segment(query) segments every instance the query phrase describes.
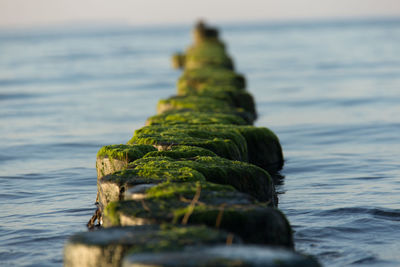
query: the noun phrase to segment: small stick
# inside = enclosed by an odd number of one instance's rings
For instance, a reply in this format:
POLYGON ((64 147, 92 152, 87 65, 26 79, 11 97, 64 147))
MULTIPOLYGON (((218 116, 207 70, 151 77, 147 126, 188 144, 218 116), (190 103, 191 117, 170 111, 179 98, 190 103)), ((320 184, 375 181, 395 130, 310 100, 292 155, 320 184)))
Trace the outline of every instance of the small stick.
POLYGON ((189 206, 188 210, 185 214, 182 220, 181 224, 186 225, 188 221, 190 216, 194 210, 195 206, 198 201, 200 197, 201 188, 200 184, 199 186, 198 184, 196 193, 191 202, 189 206))
POLYGON ((224 208, 226 205, 226 203, 223 203, 220 207, 220 208, 216 221, 215 227, 218 228, 219 228, 222 220, 224 209, 224 208))
POLYGON ((234 236, 232 233, 230 233, 227 235, 226 244, 228 246, 232 245, 234 236))

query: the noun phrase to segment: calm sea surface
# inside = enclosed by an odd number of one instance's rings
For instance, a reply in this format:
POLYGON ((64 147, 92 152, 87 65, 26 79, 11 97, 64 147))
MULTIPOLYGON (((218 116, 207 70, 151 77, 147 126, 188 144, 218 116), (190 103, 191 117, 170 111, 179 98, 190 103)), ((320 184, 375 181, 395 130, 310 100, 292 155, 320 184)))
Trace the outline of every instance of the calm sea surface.
MULTIPOLYGON (((239 71, 248 78, 248 89, 255 97, 259 114, 258 126, 266 126, 275 131, 281 140, 286 160, 282 174, 286 177, 279 187, 281 208, 287 215, 295 231, 296 250, 314 255, 326 266, 400 266, 400 20, 321 22, 238 25, 220 25, 224 39, 239 71)), ((11 31, 1 30, 0 38, 0 266, 61 266, 64 241, 73 233, 86 230, 85 225, 95 209, 96 187, 95 156, 102 145, 125 143, 155 110, 158 99, 174 94, 179 73, 170 68, 169 56, 190 44, 189 27, 140 28, 114 27, 74 29, 62 28, 11 31)))

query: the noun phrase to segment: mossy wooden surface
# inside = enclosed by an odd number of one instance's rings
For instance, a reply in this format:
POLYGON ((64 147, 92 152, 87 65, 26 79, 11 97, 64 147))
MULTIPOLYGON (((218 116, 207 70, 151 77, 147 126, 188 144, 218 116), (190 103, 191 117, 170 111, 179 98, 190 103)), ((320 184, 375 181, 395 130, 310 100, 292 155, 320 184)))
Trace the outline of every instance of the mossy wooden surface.
POLYGON ((284 162, 282 149, 278 137, 269 129, 264 127, 244 126, 236 127, 234 128, 239 131, 246 140, 247 144, 248 154, 248 161, 272 173, 282 169, 284 162))
POLYGON ((152 266, 167 267, 198 267, 196 266, 208 267, 280 267, 284 266, 289 267, 320 267, 319 263, 314 259, 300 254, 287 249, 264 246, 234 244, 230 246, 223 245, 196 247, 189 247, 184 251, 174 252, 146 253, 140 253, 129 255, 123 260, 123 267, 148 267, 152 266))
POLYGON ((256 166, 238 161, 233 161, 218 157, 197 157, 191 161, 182 161, 182 164, 198 171, 203 174, 206 180, 215 183, 226 185, 231 185, 239 191, 251 195, 257 199, 263 201, 268 201, 273 205, 275 205, 275 192, 272 180, 267 172, 256 166))
POLYGON ((243 118, 238 115, 228 114, 209 112, 187 111, 181 111, 168 111, 161 114, 157 115, 151 117, 147 119, 146 125, 173 125, 182 124, 191 125, 196 124, 200 125, 215 124, 240 125, 244 125, 249 124, 243 118))
POLYGON ((167 157, 175 159, 179 159, 192 158, 199 156, 210 156, 212 157, 217 156, 214 152, 210 151, 210 150, 199 147, 180 145, 175 145, 177 146, 173 146, 168 150, 155 151, 147 153, 144 157, 167 157))
MULTIPOLYGON (((176 168, 186 168, 197 171, 203 175, 207 181, 224 185, 231 185, 241 192, 249 194, 262 201, 269 201, 273 204, 275 204, 275 192, 272 180, 268 173, 259 167, 244 162, 228 160, 220 157, 196 157, 190 160, 176 160, 166 157, 163 158, 153 157, 138 159, 129 165, 130 168, 149 168, 146 166, 158 166, 160 163, 165 166, 173 166, 176 168)), ((179 179, 181 182, 183 179, 179 179)))
POLYGON ((145 144, 163 146, 182 145, 199 146, 211 150, 219 156, 229 159, 236 160, 247 161, 273 173, 282 168, 283 164, 283 155, 281 146, 279 140, 275 134, 267 128, 263 127, 228 125, 169 125, 167 126, 159 125, 144 127, 136 131, 134 137, 127 143, 132 144, 145 144))
POLYGON ((177 182, 194 181, 205 181, 203 174, 194 169, 181 164, 179 164, 170 159, 163 158, 159 158, 156 160, 148 161, 142 164, 138 164, 133 168, 125 169, 103 177, 98 180, 98 191, 99 201, 102 206, 106 206, 109 202, 124 199, 124 192, 135 185, 146 184, 154 184, 169 181, 177 182))
POLYGON ((190 87, 182 87, 178 88, 178 95, 191 95, 211 97, 220 100, 224 101, 235 107, 240 108, 253 115, 253 120, 255 120, 257 116, 256 111, 255 102, 251 94, 245 90, 236 88, 231 86, 204 86, 202 87, 196 87, 198 88, 190 87))
MULTIPOLYGON (((202 226, 196 226, 148 225, 146 226, 124 227, 117 227, 102 229, 98 231, 78 233, 69 238, 64 250, 64 266, 69 267, 79 266, 80 267, 92 267, 96 266, 103 267, 119 267, 123 258, 126 254, 131 254, 149 252, 156 253, 166 251, 180 251, 189 246, 210 245, 225 244, 228 236, 224 231, 216 230, 202 226)), ((239 238, 235 237, 233 242, 240 242, 239 238)))
POLYGON ((191 69, 195 68, 208 67, 210 66, 224 68, 228 69, 233 70, 233 62, 231 58, 227 54, 225 50, 225 45, 221 41, 213 39, 201 42, 193 45, 186 50, 185 57, 185 69, 191 69))
POLYGON ((240 199, 234 201, 243 201, 243 203, 253 203, 256 201, 249 196, 240 193, 231 186, 225 185, 216 184, 208 182, 199 182, 189 182, 179 183, 167 182, 156 185, 146 190, 146 198, 162 198, 166 199, 173 198, 179 198, 183 197, 190 200, 194 198, 194 197, 199 189, 203 198, 210 197, 216 197, 227 198, 231 196, 240 196, 240 199))
POLYGON ((222 185, 231 185, 239 191, 246 193, 261 201, 268 201, 272 205, 277 205, 276 195, 272 181, 268 173, 256 166, 242 162, 237 161, 233 161, 218 157, 202 157, 198 156, 193 158, 176 160, 168 157, 147 157, 137 160, 130 164, 128 169, 104 177, 98 181, 99 201, 103 206, 107 205, 110 201, 120 200, 125 198, 124 193, 131 187, 141 184, 160 183, 168 181, 170 182, 205 181, 205 180, 222 185))
POLYGON ((170 223, 182 223, 187 216, 187 223, 197 225, 206 225, 210 227, 218 227, 229 232, 239 235, 247 243, 268 244, 280 246, 293 247, 292 232, 289 223, 283 214, 274 208, 269 207, 264 204, 234 204, 234 199, 226 202, 224 196, 220 201, 217 196, 211 197, 202 197, 201 192, 198 204, 193 207, 190 201, 174 197, 166 198, 150 198, 143 200, 133 200, 127 201, 111 202, 105 209, 103 217, 105 227, 121 225, 123 226, 149 224, 170 223), (213 203, 223 203, 218 205, 213 203))
POLYGON ((235 108, 228 103, 222 100, 215 99, 211 97, 197 96, 174 96, 167 99, 162 99, 158 102, 157 109, 158 114, 171 110, 183 110, 181 109, 203 112, 231 113, 236 112, 235 108))
POLYGON ((128 162, 130 162, 140 158, 144 156, 147 152, 158 150, 153 147, 154 146, 148 145, 132 145, 121 144, 117 145, 108 145, 103 147, 98 151, 97 156, 98 158, 102 158, 106 157, 120 160, 124 160, 128 162))
POLYGON ((231 105, 228 101, 216 99, 212 97, 191 95, 185 96, 174 96, 167 99, 162 99, 158 102, 157 109, 157 113, 160 114, 170 111, 191 111, 209 113, 217 113, 240 116, 242 118, 248 123, 246 124, 252 124, 255 118, 254 114, 245 110, 245 109, 231 105))
POLYGON ((218 155, 229 159, 236 160, 247 161, 248 154, 246 141, 240 133, 234 130, 230 130, 227 128, 221 130, 214 127, 214 125, 184 125, 174 125, 162 126, 155 125, 153 126, 147 126, 135 131, 134 137, 127 144, 144 144, 153 145, 159 147, 159 150, 167 150, 174 145, 185 145, 201 147, 212 151, 218 155))
MULTIPOLYGON (((238 161, 233 161, 218 157, 202 157, 198 156, 194 158, 178 160, 166 157, 147 157, 135 161, 128 166, 131 168, 148 168, 148 166, 173 166, 176 168, 187 168, 191 170, 195 170, 202 174, 207 181, 223 185, 230 185, 237 189, 238 191, 246 193, 261 201, 269 201, 273 206, 275 203, 275 192, 272 180, 268 173, 262 169, 254 165, 238 161)), ((187 179, 171 179, 171 181, 190 181, 187 179)), ((194 182, 194 179, 189 180, 194 182)), ((200 182, 202 179, 198 179, 200 182)))
POLYGON ((99 179, 104 176, 115 172, 124 169, 127 165, 130 162, 143 157, 147 153, 151 151, 156 151, 157 149, 150 145, 128 145, 121 144, 117 145, 108 145, 103 147, 97 152, 96 167, 98 180, 99 179))
POLYGON ((229 86, 234 87, 238 89, 244 89, 246 84, 245 83, 245 79, 242 75, 235 72, 234 71, 221 68, 211 67, 203 67, 205 68, 200 68, 185 70, 181 77, 179 79, 177 84, 178 90, 182 87, 190 87, 197 88, 207 86, 229 86))

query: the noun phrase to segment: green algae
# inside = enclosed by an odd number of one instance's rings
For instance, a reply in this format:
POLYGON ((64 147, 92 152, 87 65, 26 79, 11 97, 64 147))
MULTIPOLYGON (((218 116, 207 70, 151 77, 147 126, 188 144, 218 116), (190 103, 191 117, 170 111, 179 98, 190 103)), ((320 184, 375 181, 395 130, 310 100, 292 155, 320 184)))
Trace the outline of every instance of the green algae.
POLYGON ((240 236, 245 242, 293 247, 292 231, 286 218, 281 212, 262 203, 256 204, 221 204, 217 205, 213 204, 214 198, 209 198, 203 199, 200 194, 199 203, 192 208, 192 204, 182 200, 175 199, 153 198, 139 201, 135 200, 116 202, 107 206, 106 210, 112 209, 104 217, 104 227, 116 226, 112 222, 117 222, 122 225, 133 225, 138 223, 145 224, 174 223, 176 224, 182 222, 184 217, 189 213, 187 223, 195 225, 205 225, 211 227, 216 227, 231 232, 240 236), (118 218, 110 218, 111 215, 118 218), (124 218, 123 222, 120 218, 124 218))
POLYGON ((187 181, 204 181, 205 179, 201 173, 189 167, 176 162, 169 158, 165 157, 159 157, 154 160, 154 158, 142 158, 140 162, 137 160, 130 164, 128 168, 106 176, 101 179, 102 182, 111 182, 120 185, 128 184, 133 182, 134 184, 159 182, 170 181, 180 182, 187 181))
POLYGON ((125 169, 103 177, 98 180, 98 184, 99 202, 103 205, 105 205, 111 201, 120 200, 124 198, 124 193, 127 189, 136 185, 145 184, 155 184, 169 181, 174 182, 205 181, 203 174, 194 169, 172 161, 172 159, 168 160, 160 157, 155 160, 148 161, 143 164, 139 164, 132 168, 125 169))
MULTIPOLYGON (((223 212, 219 227, 227 231, 232 232, 242 237, 245 242, 259 244, 266 244, 293 248, 293 239, 291 226, 284 214, 277 209, 268 207, 263 204, 240 206, 239 205, 227 206, 217 208, 211 205, 197 205, 192 212, 188 222, 190 224, 204 224, 210 226, 214 226, 219 215, 223 212)), ((178 222, 188 213, 188 207, 174 210, 174 222, 178 222)))
POLYGON ((282 149, 278 137, 269 129, 264 127, 244 126, 235 127, 244 137, 246 139, 248 151, 248 156, 249 162, 258 166, 272 173, 282 169, 284 162, 282 149))
POLYGON ((228 103, 232 106, 239 108, 241 108, 252 115, 254 121, 258 115, 256 113, 255 102, 251 94, 249 94, 246 90, 240 89, 230 86, 204 86, 195 88, 193 87, 182 87, 178 88, 178 95, 191 95, 211 97, 228 103))
POLYGON ((159 159, 146 162, 148 164, 142 164, 133 169, 127 169, 113 173, 113 174, 102 177, 98 182, 98 201, 105 207, 109 202, 114 201, 125 199, 125 193, 128 189, 137 185, 148 184, 154 184, 166 182, 178 182, 176 183, 191 181, 205 181, 204 176, 199 172, 181 164, 177 164, 170 160, 168 162, 163 158, 157 158, 159 159))
POLYGON ((113 225, 120 225, 120 220, 119 216, 118 211, 119 202, 115 202, 117 201, 113 202, 108 203, 108 204, 103 211, 103 217, 109 218, 108 219, 110 224, 113 225))
POLYGON ((181 77, 179 79, 177 85, 178 90, 183 87, 190 87, 197 88, 205 86, 229 86, 234 87, 238 89, 245 89, 245 79, 242 75, 238 74, 233 71, 227 69, 212 67, 204 67, 200 68, 185 70, 181 77))
POLYGON ((97 156, 98 158, 102 158, 107 157, 111 159, 115 159, 123 161, 130 162, 140 158, 144 156, 148 152, 157 150, 157 149, 150 145, 128 145, 120 144, 118 145, 108 145, 103 147, 98 151, 97 156))
MULTIPOLYGON (((210 182, 222 185, 228 185, 232 186, 241 192, 247 193, 261 201, 269 201, 273 206, 275 203, 275 192, 272 180, 268 173, 259 167, 244 162, 236 161, 232 161, 224 158, 216 157, 202 157, 198 156, 189 160, 187 159, 177 160, 166 157, 161 158, 157 157, 146 157, 133 162, 128 166, 131 168, 148 168, 147 166, 151 166, 162 163, 164 165, 171 165, 177 168, 181 168, 186 167, 192 170, 195 170, 202 174, 208 182, 210 182)), ((188 180, 179 179, 179 181, 186 181, 188 180)))
POLYGON ((237 110, 227 102, 222 100, 215 99, 211 97, 201 96, 193 96, 189 95, 187 96, 174 96, 167 99, 162 99, 158 102, 157 109, 159 114, 169 110, 181 110, 181 109, 197 111, 204 112, 231 113, 235 112, 237 110))
POLYGON ((231 58, 226 54, 225 49, 225 45, 221 41, 217 40, 208 40, 195 44, 187 49, 185 55, 185 69, 189 69, 205 67, 213 66, 233 70, 233 62, 231 58))
POLYGON ((188 199, 192 199, 196 193, 199 188, 202 195, 212 192, 214 196, 225 196, 229 192, 231 193, 236 191, 232 186, 216 184, 208 182, 201 182, 200 181, 196 182, 174 183, 168 182, 162 183, 150 188, 151 189, 146 190, 146 198, 170 198, 178 196, 182 196, 188 199))
POLYGON ((199 147, 179 145, 177 146, 173 146, 168 150, 155 151, 147 153, 144 157, 144 158, 149 157, 167 157, 175 159, 189 158, 193 158, 197 156, 217 156, 214 152, 210 151, 210 150, 199 147))
POLYGON ((147 126, 137 130, 128 144, 144 144, 162 146, 185 145, 202 147, 211 150, 219 156, 229 159, 249 162, 269 171, 274 172, 282 168, 284 162, 282 150, 278 137, 270 130, 264 127, 245 126, 235 125, 182 125, 159 125, 147 126))
POLYGON ((217 99, 212 97, 205 96, 187 95, 182 96, 174 96, 167 99, 162 99, 158 102, 157 109, 158 114, 161 114, 165 112, 178 111, 193 111, 201 113, 203 112, 208 113, 217 113, 240 116, 242 118, 248 123, 246 124, 252 124, 255 118, 253 114, 248 112, 242 108, 231 105, 229 101, 217 99))
POLYGON ((161 114, 157 115, 151 117, 147 119, 146 125, 165 125, 188 124, 192 125, 197 124, 201 125, 210 124, 246 125, 247 123, 243 118, 237 115, 220 113, 205 112, 189 111, 181 111, 168 111, 161 114))
POLYGON ((212 125, 170 125, 166 126, 160 125, 156 125, 152 126, 147 126, 135 131, 134 135, 128 144, 145 144, 158 146, 165 150, 163 147, 168 147, 175 145, 184 145, 201 147, 212 151, 218 155, 229 159, 247 161, 247 148, 246 141, 239 132, 230 130, 228 128, 222 129, 217 129, 212 125))

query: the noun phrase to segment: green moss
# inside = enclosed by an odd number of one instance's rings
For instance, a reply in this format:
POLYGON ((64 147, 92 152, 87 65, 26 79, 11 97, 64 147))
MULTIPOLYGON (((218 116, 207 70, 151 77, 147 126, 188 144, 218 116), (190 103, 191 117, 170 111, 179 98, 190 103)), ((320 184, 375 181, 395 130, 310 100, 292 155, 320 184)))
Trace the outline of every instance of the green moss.
POLYGON ((212 112, 227 113, 231 113, 236 112, 235 108, 228 103, 222 100, 218 100, 210 97, 198 96, 174 96, 167 99, 161 99, 158 103, 157 109, 159 114, 160 113, 170 110, 183 110, 181 109, 190 110, 204 112, 212 112))
POLYGON ((212 151, 219 156, 225 158, 234 160, 247 161, 271 172, 275 172, 283 167, 283 158, 282 149, 279 140, 275 134, 267 128, 263 127, 232 125, 184 125, 178 124, 176 125, 159 125, 147 126, 137 130, 128 144, 142 144, 164 146, 164 150, 170 146, 177 145, 184 145, 201 147, 212 151))
MULTIPOLYGON (((277 209, 267 207, 262 204, 256 204, 258 205, 236 206, 226 206, 223 210, 222 218, 220 223, 220 227, 225 230, 236 234, 243 238, 245 242, 262 244, 279 245, 277 246, 293 247, 293 239, 291 226, 284 215, 277 209)), ((221 209, 208 205, 200 205, 195 207, 189 219, 189 224, 204 224, 210 226, 215 225, 216 220, 221 212, 221 209)), ((174 210, 174 221, 178 222, 188 213, 188 207, 174 210)))
POLYGON ((192 199, 196 193, 200 186, 201 193, 203 197, 207 194, 212 194, 213 196, 217 196, 221 197, 225 196, 227 192, 231 193, 237 191, 231 186, 223 185, 206 182, 201 182, 200 181, 196 182, 174 183, 168 182, 162 183, 147 190, 146 192, 147 198, 177 198, 178 196, 182 196, 188 199, 192 199))
POLYGON ((197 68, 204 67, 214 66, 215 67, 226 68, 232 70, 233 68, 233 63, 230 57, 225 53, 225 47, 221 41, 213 39, 215 40, 207 40, 196 44, 190 47, 186 52, 185 65, 185 69, 197 68))
POLYGON ((176 146, 172 146, 169 150, 155 151, 147 153, 144 157, 167 157, 175 159, 189 158, 193 158, 197 156, 215 156, 217 155, 213 152, 209 150, 203 148, 191 146, 183 146, 180 145, 176 146))
POLYGON ((135 131, 134 137, 127 144, 144 144, 161 146, 184 145, 201 147, 212 151, 218 155, 230 159, 247 161, 247 149, 246 141, 241 134, 237 131, 229 129, 229 127, 222 128, 215 125, 175 125, 161 126, 155 125, 153 126, 147 126, 135 131))
MULTIPOLYGON (((191 170, 195 170, 202 174, 207 181, 221 185, 231 185, 239 191, 249 194, 259 200, 264 201, 270 201, 272 205, 275 203, 275 193, 271 178, 267 172, 256 166, 246 163, 237 161, 233 161, 218 157, 196 157, 191 159, 181 160, 176 160, 166 157, 162 158, 156 157, 146 157, 135 161, 129 165, 131 168, 140 169, 154 165, 174 166, 176 168, 188 168, 191 170)), ((188 181, 183 179, 179 179, 179 181, 188 181)))
POLYGON ((111 159, 115 159, 129 162, 133 161, 142 157, 147 153, 151 151, 156 151, 157 149, 150 145, 125 145, 121 144, 119 145, 108 145, 103 147, 98 151, 97 156, 98 158, 102 158, 107 157, 111 159))
POLYGON ((223 100, 216 99, 212 97, 191 95, 185 96, 174 96, 167 99, 161 99, 158 103, 157 110, 159 114, 166 112, 177 111, 185 112, 186 111, 191 111, 203 113, 215 113, 226 114, 235 116, 239 116, 245 120, 248 124, 252 124, 255 118, 253 114, 246 111, 242 108, 236 107, 230 104, 228 99, 227 101, 223 100))
POLYGON ((191 87, 182 87, 178 88, 178 95, 190 95, 211 97, 228 103, 232 106, 239 108, 241 108, 252 115, 254 120, 257 118, 255 104, 253 97, 247 91, 230 86, 204 86, 195 88, 191 87))
POLYGON ((103 217, 107 218, 109 224, 114 225, 119 225, 120 223, 120 219, 118 211, 119 206, 119 202, 110 202, 105 208, 103 212, 103 217))
POLYGON ((217 113, 207 112, 185 111, 168 111, 161 114, 150 117, 147 121, 146 125, 165 125, 188 124, 202 124, 200 125, 209 124, 225 124, 232 125, 230 124, 239 125, 246 125, 247 123, 243 118, 237 115, 229 114, 217 113))
POLYGON ((103 177, 99 181, 99 183, 112 183, 117 185, 121 188, 127 187, 139 184, 156 183, 169 181, 176 182, 199 181, 205 181, 205 178, 202 173, 185 165, 173 161, 172 159, 164 157, 160 157, 158 158, 148 158, 138 162, 133 162, 128 169, 125 169, 103 177))
POLYGON ((177 84, 178 90, 183 87, 190 87, 197 88, 205 86, 231 86, 236 88, 241 89, 245 88, 245 78, 241 75, 229 70, 221 68, 209 67, 205 67, 203 68, 199 68, 186 70, 183 74, 179 79, 177 84))
POLYGON ((277 171, 281 169, 284 163, 282 149, 278 138, 272 131, 267 128, 263 127, 245 126, 240 126, 235 129, 239 131, 246 140, 247 144, 248 152, 248 156, 249 162, 258 166, 272 173, 277 171))
MULTIPOLYGON (((245 242, 277 245, 291 247, 293 246, 292 232, 289 224, 284 215, 277 210, 269 207, 262 203, 256 204, 248 204, 244 205, 231 203, 227 204, 212 204, 215 202, 219 203, 216 197, 203 199, 200 194, 200 203, 190 209, 190 204, 186 201, 175 199, 154 198, 142 200, 121 201, 117 203, 117 207, 114 213, 118 218, 125 217, 124 222, 118 221, 124 225, 130 225, 139 222, 148 224, 173 223, 180 223, 185 216, 188 218, 188 223, 196 225, 200 224, 215 227, 217 223, 220 228, 238 235, 243 238, 245 242)), ((103 219, 107 222, 117 222, 119 219, 108 219, 108 212, 103 219)), ((115 205, 110 203, 109 205, 115 205)))

